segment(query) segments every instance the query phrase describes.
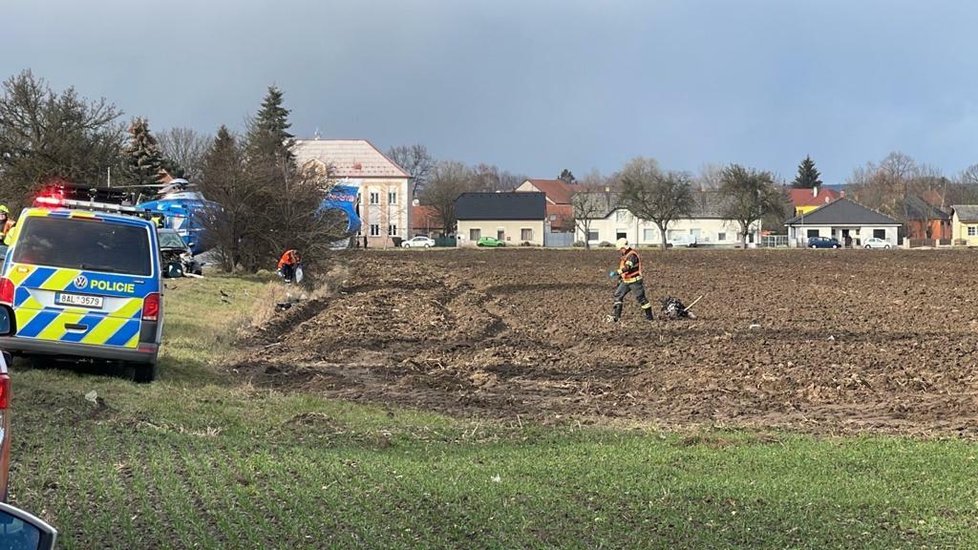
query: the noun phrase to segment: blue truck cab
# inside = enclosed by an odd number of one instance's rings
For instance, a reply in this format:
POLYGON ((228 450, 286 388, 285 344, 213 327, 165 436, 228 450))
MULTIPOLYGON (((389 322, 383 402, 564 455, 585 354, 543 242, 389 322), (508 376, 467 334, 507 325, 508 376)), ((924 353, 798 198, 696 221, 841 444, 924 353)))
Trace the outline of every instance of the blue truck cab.
POLYGON ((0 347, 17 355, 58 357, 71 360, 90 359, 120 363, 129 369, 137 383, 155 380, 163 326, 161 267, 156 222, 136 214, 139 210, 113 206, 110 212, 84 209, 84 202, 60 201, 41 208, 27 208, 21 214, 11 236, 0 276, 0 302, 13 306, 17 321, 16 335, 0 338, 0 347))

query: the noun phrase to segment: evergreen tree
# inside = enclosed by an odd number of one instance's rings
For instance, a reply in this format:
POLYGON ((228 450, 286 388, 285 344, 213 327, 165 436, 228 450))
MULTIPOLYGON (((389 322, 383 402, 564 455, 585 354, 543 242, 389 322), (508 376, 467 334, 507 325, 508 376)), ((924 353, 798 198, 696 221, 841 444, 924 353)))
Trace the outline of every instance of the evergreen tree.
POLYGON ((808 156, 800 163, 798 170, 798 174, 792 183, 792 187, 797 188, 803 188, 810 189, 816 187, 821 187, 822 183, 819 172, 815 167, 814 161, 808 156))
POLYGON ((208 210, 203 222, 216 246, 224 271, 231 271, 241 263, 249 263, 241 255, 248 251, 244 245, 252 240, 253 235, 248 235, 249 221, 253 219, 256 206, 254 199, 258 190, 253 181, 245 177, 243 153, 236 139, 225 126, 221 126, 215 139, 204 155, 202 163, 202 176, 199 182, 199 188, 207 198, 223 206, 219 209, 208 210))
POLYGON ((164 163, 164 159, 156 139, 150 133, 148 120, 136 117, 129 128, 130 139, 124 151, 131 183, 141 185, 156 183, 164 163))
POLYGON ((291 150, 294 143, 294 136, 287 131, 291 125, 288 121, 290 111, 283 106, 283 92, 274 86, 270 86, 260 109, 255 118, 251 121, 247 137, 246 147, 247 161, 251 168, 260 169, 267 169, 270 165, 276 169, 287 168, 294 162, 294 156, 291 150))
POLYGON ((294 142, 293 135, 289 133, 288 109, 283 106, 283 93, 272 85, 263 101, 261 109, 250 123, 245 145, 244 165, 250 189, 256 193, 248 202, 254 204, 253 215, 249 220, 247 235, 247 249, 242 250, 240 260, 245 270, 254 271, 264 266, 273 266, 283 251, 292 248, 298 249, 307 258, 314 258, 327 251, 331 243, 342 237, 341 219, 322 213, 321 206, 331 182, 329 176, 309 169, 299 170, 292 149, 294 142))
POLYGON ((563 181, 568 184, 572 184, 576 183, 576 179, 571 171, 567 169, 563 169, 561 173, 558 178, 558 179, 563 181))

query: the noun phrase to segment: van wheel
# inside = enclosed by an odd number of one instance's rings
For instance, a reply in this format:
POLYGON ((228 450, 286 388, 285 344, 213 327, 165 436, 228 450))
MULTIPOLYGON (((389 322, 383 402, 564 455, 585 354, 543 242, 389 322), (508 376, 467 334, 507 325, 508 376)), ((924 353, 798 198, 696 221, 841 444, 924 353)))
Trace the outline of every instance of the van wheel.
POLYGON ((125 373, 127 377, 132 379, 135 383, 149 383, 154 381, 158 375, 158 365, 154 363, 153 364, 139 363, 134 363, 125 365, 125 373))

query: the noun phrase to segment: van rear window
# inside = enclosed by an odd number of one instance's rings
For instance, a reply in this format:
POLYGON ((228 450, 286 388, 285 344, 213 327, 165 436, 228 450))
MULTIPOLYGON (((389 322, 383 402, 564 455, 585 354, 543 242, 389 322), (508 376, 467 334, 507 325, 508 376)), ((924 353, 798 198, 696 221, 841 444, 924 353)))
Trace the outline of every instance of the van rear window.
POLYGON ((152 260, 149 234, 146 228, 77 218, 29 217, 24 220, 14 247, 12 262, 47 266, 143 276, 152 275, 152 260))

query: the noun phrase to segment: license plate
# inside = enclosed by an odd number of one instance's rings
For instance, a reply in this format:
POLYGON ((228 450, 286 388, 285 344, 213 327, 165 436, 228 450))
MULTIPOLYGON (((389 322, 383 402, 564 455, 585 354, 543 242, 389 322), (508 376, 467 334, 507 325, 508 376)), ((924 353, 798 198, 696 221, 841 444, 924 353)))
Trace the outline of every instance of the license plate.
POLYGON ((76 306, 100 309, 103 307, 103 297, 99 296, 85 295, 62 293, 57 293, 55 299, 56 304, 61 305, 76 306))

